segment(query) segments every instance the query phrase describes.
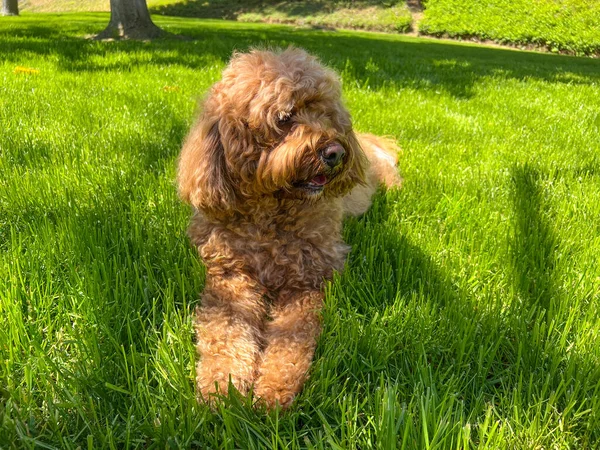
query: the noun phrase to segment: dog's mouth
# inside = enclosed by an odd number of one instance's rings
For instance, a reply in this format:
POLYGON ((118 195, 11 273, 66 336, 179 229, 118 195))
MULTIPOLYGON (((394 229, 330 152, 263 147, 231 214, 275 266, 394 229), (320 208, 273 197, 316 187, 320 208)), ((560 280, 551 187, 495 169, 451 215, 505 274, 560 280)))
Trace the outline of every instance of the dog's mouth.
POLYGON ((332 179, 324 174, 318 174, 313 178, 307 181, 303 181, 294 183, 294 187, 300 189, 304 190, 310 193, 318 193, 322 191, 329 182, 332 179))

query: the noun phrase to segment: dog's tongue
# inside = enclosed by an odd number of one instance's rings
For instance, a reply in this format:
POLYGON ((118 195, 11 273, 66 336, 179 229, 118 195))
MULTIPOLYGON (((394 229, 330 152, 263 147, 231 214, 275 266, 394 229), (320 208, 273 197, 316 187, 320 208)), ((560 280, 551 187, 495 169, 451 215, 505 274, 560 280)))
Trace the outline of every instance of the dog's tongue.
POLYGON ((322 175, 318 175, 311 180, 311 183, 320 186, 325 185, 327 182, 327 178, 326 176, 321 174, 322 175))

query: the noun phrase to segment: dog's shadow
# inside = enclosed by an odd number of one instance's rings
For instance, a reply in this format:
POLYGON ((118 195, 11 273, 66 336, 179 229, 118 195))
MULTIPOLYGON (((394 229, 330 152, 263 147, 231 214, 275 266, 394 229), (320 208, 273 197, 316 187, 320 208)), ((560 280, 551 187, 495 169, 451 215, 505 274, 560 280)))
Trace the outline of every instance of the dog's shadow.
POLYGON ((377 194, 369 211, 363 217, 346 219, 344 230, 345 239, 352 247, 344 273, 338 276, 329 287, 325 317, 325 333, 321 343, 326 345, 322 349, 324 356, 330 350, 329 345, 335 346, 337 355, 346 354, 343 358, 333 358, 338 364, 336 370, 338 374, 345 374, 361 385, 366 378, 377 379, 383 370, 391 378, 396 378, 403 372, 400 368, 405 354, 404 349, 413 346, 422 346, 424 350, 431 341, 431 330, 419 329, 425 317, 442 312, 446 305, 457 305, 461 300, 461 294, 448 275, 434 262, 433 258, 402 233, 399 223, 401 213, 397 207, 403 194, 396 189, 385 193, 381 191, 377 194), (414 308, 424 311, 421 318, 409 318, 400 310, 414 308), (328 333, 336 334, 330 342, 328 333), (359 325, 348 330, 348 324, 359 325))
MULTIPOLYGON (((403 233, 402 216, 411 212, 405 210, 402 191, 379 192, 371 209, 362 217, 345 221, 345 240, 353 246, 345 271, 329 285, 324 316, 324 328, 313 369, 314 378, 308 381, 303 397, 324 399, 325 409, 335 417, 348 395, 360 397, 371 403, 383 386, 393 385, 396 402, 418 409, 419 392, 449 391, 459 402, 463 411, 481 411, 481 405, 519 388, 523 380, 546 378, 546 383, 561 383, 549 379, 551 367, 568 367, 569 372, 582 370, 586 373, 597 371, 597 365, 591 367, 578 355, 561 346, 555 346, 539 338, 536 326, 551 326, 553 315, 567 300, 556 287, 551 259, 527 259, 531 246, 541 243, 555 250, 560 244, 540 212, 544 208, 540 182, 543 177, 536 169, 527 166, 513 168, 512 186, 507 187, 512 192, 516 233, 512 238, 512 265, 503 269, 514 288, 502 294, 493 285, 485 298, 470 291, 464 279, 458 279, 438 261, 444 259, 428 253, 403 233), (537 313, 525 317, 525 311, 537 313)), ((586 378, 583 389, 593 386, 598 377, 586 378)))

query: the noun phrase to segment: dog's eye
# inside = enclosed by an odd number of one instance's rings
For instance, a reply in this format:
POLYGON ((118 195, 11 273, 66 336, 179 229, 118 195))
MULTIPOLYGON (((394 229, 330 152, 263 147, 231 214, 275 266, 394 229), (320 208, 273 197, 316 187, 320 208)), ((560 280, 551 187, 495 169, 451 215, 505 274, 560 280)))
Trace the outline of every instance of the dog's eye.
POLYGON ((280 113, 279 116, 278 121, 278 125, 282 125, 290 122, 292 118, 292 114, 288 112, 289 113, 280 113))

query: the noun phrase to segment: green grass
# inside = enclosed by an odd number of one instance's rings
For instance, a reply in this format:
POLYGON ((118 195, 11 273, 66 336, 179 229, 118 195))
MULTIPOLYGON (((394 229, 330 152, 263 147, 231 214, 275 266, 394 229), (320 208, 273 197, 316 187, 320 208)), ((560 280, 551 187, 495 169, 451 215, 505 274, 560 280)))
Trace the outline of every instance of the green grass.
MULTIPOLYGON (((32 12, 36 13, 40 12, 44 13, 81 12, 110 12, 110 0, 19 0, 19 8, 21 12, 32 12)), ((159 2, 164 0, 147 0, 147 4, 149 5, 153 2, 159 2)))
POLYGON ((595 448, 600 440, 600 142, 600 63, 594 60, 461 45, 387 35, 299 30, 288 27, 188 19, 156 18, 160 27, 195 37, 195 41, 97 42, 81 39, 104 28, 108 14, 38 15, 0 19, 0 317, 0 446, 22 448, 194 448, 527 449, 595 448), (194 363, 191 317, 203 284, 203 269, 184 234, 190 210, 178 201, 174 182, 176 158, 198 99, 218 77, 233 49, 265 44, 305 46, 342 75, 346 100, 358 130, 394 137, 403 149, 400 161, 405 183, 402 190, 379 194, 367 215, 346 222, 343 233, 353 247, 346 269, 327 289, 324 327, 310 378, 290 412, 268 414, 233 396, 214 413, 194 401, 194 363))
MULTIPOLYGON (((403 0, 321 0, 317 1, 301 0, 207 0, 146 0, 152 14, 173 16, 235 20, 246 22, 262 22, 295 24, 301 26, 324 28, 364 29, 373 31, 404 32, 411 30, 412 19, 408 8, 403 0)), ((23 0, 22 9, 27 12, 75 12, 110 11, 109 0, 23 0)))
POLYGON ((556 52, 562 51, 583 55, 600 54, 600 3, 594 0, 490 0, 484 1, 426 0, 425 16, 419 27, 422 33, 437 35, 447 35, 451 37, 474 36, 483 39, 489 39, 504 43, 519 44, 535 44, 556 52))
MULTIPOLYGON (((243 22, 259 22, 286 23, 317 27, 328 27, 352 29, 361 29, 373 31, 398 32, 406 32, 410 30, 412 19, 409 11, 405 4, 401 3, 390 6, 383 5, 378 2, 355 2, 349 3, 331 2, 295 1, 288 1, 271 5, 249 8, 246 1, 243 9, 236 19, 243 22)), ((169 12, 169 7, 153 9, 158 13, 169 12)))
MULTIPOLYGON (((251 22, 283 23, 322 28, 340 28, 390 32, 404 32, 415 31, 423 35, 464 39, 492 40, 497 43, 538 49, 543 48, 553 52, 600 57, 600 2, 591 0, 343 0, 146 0, 152 14, 202 18, 215 18, 251 22)), ((26 12, 72 12, 109 11, 109 0, 21 0, 21 9, 26 12)))

